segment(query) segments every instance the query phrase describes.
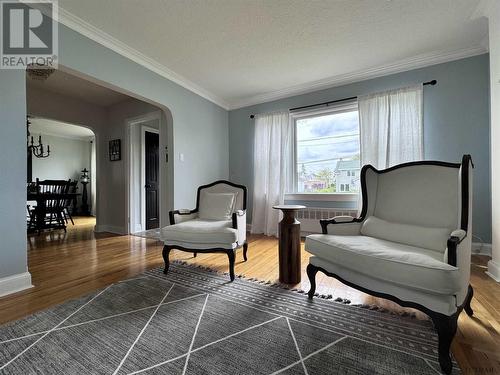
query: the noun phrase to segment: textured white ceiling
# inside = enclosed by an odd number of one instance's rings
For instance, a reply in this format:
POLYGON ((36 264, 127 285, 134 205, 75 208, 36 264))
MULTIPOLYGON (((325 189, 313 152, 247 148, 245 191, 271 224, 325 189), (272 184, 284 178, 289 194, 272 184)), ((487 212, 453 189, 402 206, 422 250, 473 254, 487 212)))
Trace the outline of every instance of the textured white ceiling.
POLYGON ((39 134, 43 134, 56 136, 70 138, 83 139, 87 140, 94 136, 94 133, 89 129, 84 127, 62 122, 47 119, 39 118, 30 118, 31 125, 30 126, 30 133, 35 139, 39 134))
POLYGON ((47 80, 43 81, 32 79, 27 74, 27 85, 28 89, 31 87, 39 88, 60 94, 72 97, 103 107, 107 107, 120 102, 130 99, 130 97, 99 85, 59 70, 56 70, 47 80))
POLYGON ((313 83, 317 86, 319 82, 361 71, 385 66, 424 55, 445 53, 478 47, 487 32, 486 23, 480 19, 470 19, 480 0, 315 0, 150 0, 146 1, 128 0, 59 0, 60 7, 94 26, 225 101, 232 107, 250 103, 260 97, 271 97, 274 92, 294 92, 313 83))

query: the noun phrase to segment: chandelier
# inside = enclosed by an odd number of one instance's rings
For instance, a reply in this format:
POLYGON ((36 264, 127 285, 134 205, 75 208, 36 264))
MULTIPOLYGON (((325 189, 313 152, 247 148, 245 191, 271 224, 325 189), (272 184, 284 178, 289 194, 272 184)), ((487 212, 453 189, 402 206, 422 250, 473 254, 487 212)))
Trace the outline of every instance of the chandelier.
POLYGON ((55 72, 55 69, 47 67, 47 66, 35 64, 28 64, 27 69, 27 73, 30 78, 35 80, 44 81, 52 74, 55 72))
POLYGON ((28 117, 27 120, 27 146, 28 154, 31 154, 38 158, 45 158, 49 156, 50 154, 50 147, 48 144, 46 151, 42 142, 41 135, 39 135, 38 141, 38 145, 34 144, 34 140, 32 135, 31 137, 29 130, 29 125, 30 127, 31 123, 28 117))

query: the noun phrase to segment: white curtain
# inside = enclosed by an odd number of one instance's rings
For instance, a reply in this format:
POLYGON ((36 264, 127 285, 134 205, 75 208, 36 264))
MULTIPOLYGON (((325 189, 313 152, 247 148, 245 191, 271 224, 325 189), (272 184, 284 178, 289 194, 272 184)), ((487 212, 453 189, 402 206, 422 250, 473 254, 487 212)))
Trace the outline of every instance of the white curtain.
POLYGON ((362 165, 371 164, 378 169, 383 169, 401 163, 423 159, 423 86, 419 85, 358 97, 362 165))
POLYGON ((291 178, 292 160, 293 125, 290 120, 288 112, 277 112, 268 114, 256 115, 255 120, 254 155, 254 178, 252 224, 251 233, 262 233, 276 236, 278 231, 279 211, 272 208, 274 205, 283 204, 285 191, 291 178))

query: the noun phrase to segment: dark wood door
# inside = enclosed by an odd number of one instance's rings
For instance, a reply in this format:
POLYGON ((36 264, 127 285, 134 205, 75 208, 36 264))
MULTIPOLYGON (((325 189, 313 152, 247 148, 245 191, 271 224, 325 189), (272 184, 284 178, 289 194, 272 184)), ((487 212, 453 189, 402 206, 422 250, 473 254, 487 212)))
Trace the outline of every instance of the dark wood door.
POLYGON ((159 149, 159 134, 145 131, 145 187, 146 229, 159 228, 159 149))

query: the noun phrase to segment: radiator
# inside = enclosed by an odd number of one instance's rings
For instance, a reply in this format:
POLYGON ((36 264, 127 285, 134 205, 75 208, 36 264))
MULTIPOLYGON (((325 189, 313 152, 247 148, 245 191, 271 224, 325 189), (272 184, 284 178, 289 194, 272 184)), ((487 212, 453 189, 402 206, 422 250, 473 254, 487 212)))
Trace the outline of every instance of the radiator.
POLYGON ((353 209, 331 208, 325 208, 309 207, 303 210, 299 210, 297 213, 297 218, 301 223, 301 231, 302 235, 305 235, 313 233, 321 233, 321 227, 319 223, 319 219, 325 219, 332 218, 336 216, 350 216, 357 217, 358 211, 353 209))

